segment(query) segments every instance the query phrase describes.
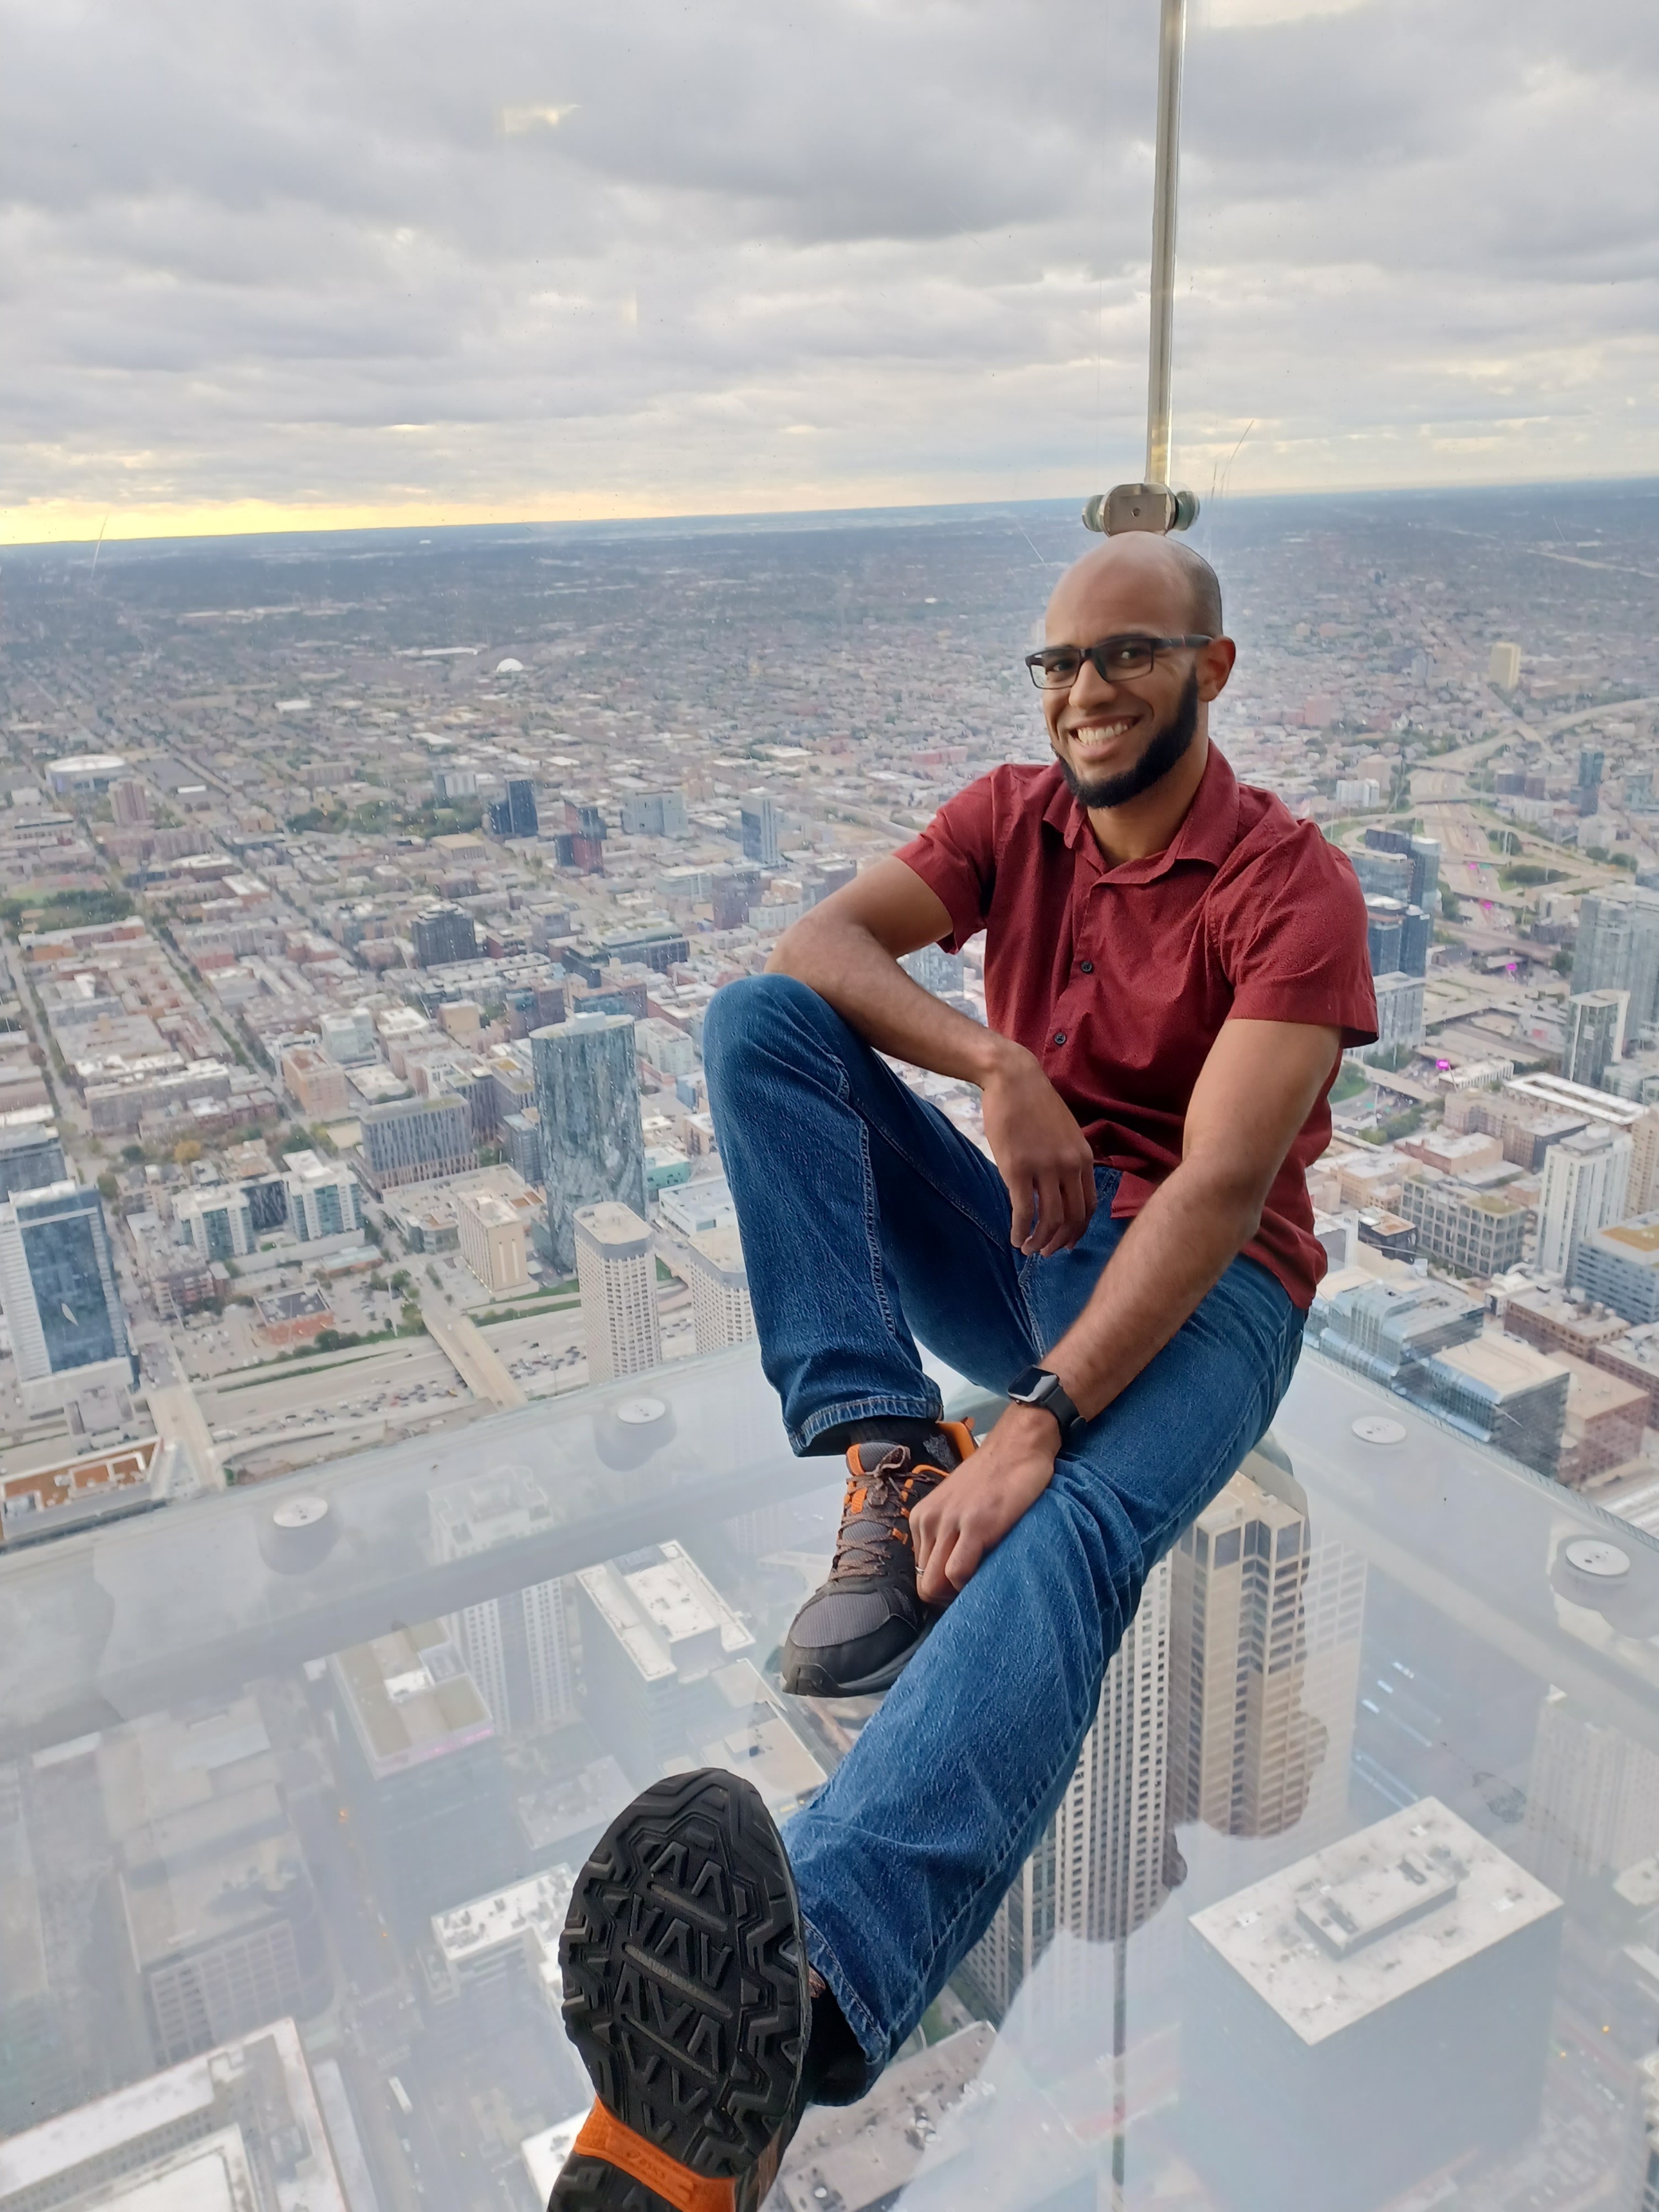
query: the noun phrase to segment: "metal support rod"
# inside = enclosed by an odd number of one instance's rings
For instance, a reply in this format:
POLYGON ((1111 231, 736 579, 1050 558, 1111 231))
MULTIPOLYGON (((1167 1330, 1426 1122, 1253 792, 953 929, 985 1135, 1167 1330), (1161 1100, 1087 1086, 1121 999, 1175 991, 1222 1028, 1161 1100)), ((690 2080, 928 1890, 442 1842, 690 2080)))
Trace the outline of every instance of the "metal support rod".
POLYGON ((1172 340, 1181 99, 1186 25, 1186 0, 1161 0, 1160 39, 1151 282, 1151 319, 1146 480, 1151 485, 1169 485, 1172 386, 1172 340))

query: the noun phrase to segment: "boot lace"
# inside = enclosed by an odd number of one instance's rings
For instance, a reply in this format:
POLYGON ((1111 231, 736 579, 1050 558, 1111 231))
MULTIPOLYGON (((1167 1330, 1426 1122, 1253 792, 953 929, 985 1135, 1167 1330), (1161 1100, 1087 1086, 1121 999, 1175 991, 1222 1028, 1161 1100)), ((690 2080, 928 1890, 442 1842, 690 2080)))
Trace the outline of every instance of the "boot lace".
POLYGON ((944 1480, 943 1471, 912 1468, 908 1450, 896 1445, 869 1474, 851 1479, 830 1577, 882 1576, 890 1568, 893 1545, 913 1549, 908 1516, 909 1510, 944 1480))

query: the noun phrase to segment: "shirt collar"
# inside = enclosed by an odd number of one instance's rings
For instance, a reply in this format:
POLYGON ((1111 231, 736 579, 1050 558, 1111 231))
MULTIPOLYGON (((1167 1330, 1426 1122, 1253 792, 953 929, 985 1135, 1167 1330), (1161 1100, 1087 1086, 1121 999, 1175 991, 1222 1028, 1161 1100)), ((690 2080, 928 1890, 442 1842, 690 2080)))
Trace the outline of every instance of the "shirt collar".
POLYGON ((1054 788, 1043 814, 1043 822, 1060 833, 1067 848, 1075 850, 1080 842, 1100 872, 1121 883, 1141 883, 1157 880, 1179 862, 1197 861, 1218 869, 1237 842, 1239 804, 1237 779, 1219 748, 1212 741, 1203 777, 1187 813, 1169 845, 1158 854, 1109 868, 1090 831, 1086 812, 1073 796, 1063 777, 1057 774, 1054 788))

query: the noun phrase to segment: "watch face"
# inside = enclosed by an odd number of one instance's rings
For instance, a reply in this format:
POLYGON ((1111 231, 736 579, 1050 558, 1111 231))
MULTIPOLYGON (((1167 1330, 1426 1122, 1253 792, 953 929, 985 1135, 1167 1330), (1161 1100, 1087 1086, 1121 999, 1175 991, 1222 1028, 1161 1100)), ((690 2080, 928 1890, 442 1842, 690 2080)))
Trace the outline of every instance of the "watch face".
POLYGON ((1009 1385, 1008 1395, 1011 1400, 1022 1402, 1039 1401, 1057 1386, 1057 1379, 1045 1370, 1033 1367, 1024 1371, 1009 1385))

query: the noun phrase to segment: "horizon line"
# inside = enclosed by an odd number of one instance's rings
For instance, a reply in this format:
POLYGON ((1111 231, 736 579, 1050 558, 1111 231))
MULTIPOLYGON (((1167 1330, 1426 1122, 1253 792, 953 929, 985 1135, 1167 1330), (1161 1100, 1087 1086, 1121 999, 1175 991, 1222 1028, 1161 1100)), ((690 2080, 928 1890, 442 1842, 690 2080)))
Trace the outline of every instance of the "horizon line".
MULTIPOLYGON (((179 509, 177 526, 123 531, 114 509, 87 508, 84 524, 52 537, 17 530, 11 518, 27 516, 27 508, 0 509, 0 554, 94 545, 141 547, 241 538, 306 538, 471 529, 588 530, 651 525, 793 522, 860 515, 961 512, 978 508, 1055 507, 1070 503, 1075 495, 1063 494, 982 495, 958 500, 872 499, 805 507, 622 508, 611 501, 563 514, 535 513, 485 505, 457 513, 455 502, 398 508, 330 502, 307 507, 276 501, 242 501, 179 509)), ((1659 484, 1659 471, 1589 476, 1276 487, 1222 495, 1200 507, 1200 521, 1242 505, 1297 500, 1540 492, 1659 484)), ((134 522, 152 522, 157 510, 142 506, 132 514, 134 522)))

